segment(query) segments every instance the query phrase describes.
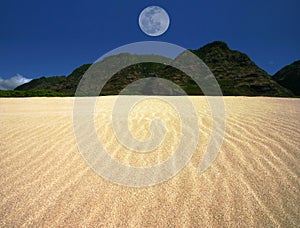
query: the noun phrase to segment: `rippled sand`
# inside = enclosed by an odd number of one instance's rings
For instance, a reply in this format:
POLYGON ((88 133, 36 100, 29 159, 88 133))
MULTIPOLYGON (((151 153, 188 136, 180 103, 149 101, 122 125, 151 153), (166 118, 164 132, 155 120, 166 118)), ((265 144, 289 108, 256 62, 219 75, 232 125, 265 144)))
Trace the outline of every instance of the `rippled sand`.
MULTIPOLYGON (((225 138, 219 155, 211 167, 205 173, 199 174, 199 166, 210 135, 211 118, 209 108, 204 97, 192 97, 199 117, 200 133, 198 147, 188 165, 174 178, 155 186, 144 188, 131 188, 111 183, 100 177, 90 169, 77 148, 72 124, 73 98, 18 98, 0 99, 0 226, 101 226, 176 226, 180 227, 185 226, 272 226, 295 227, 300 225, 300 99, 229 97, 225 97, 227 124, 225 138)), ((95 115, 97 133, 111 156, 123 163, 136 166, 150 166, 166 159, 172 154, 169 148, 175 148, 178 141, 180 125, 175 111, 171 108, 159 108, 159 104, 152 100, 153 108, 145 109, 147 105, 133 111, 130 117, 130 128, 134 136, 141 139, 149 137, 148 123, 145 119, 159 117, 165 121, 167 129, 166 141, 152 153, 144 155, 132 153, 120 145, 113 135, 110 117, 114 97, 103 97, 98 106, 100 111, 95 115)))

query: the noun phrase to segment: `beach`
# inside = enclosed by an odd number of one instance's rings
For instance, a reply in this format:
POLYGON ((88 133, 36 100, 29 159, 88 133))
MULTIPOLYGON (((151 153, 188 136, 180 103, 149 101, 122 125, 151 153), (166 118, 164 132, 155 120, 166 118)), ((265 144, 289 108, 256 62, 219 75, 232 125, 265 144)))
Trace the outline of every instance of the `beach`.
MULTIPOLYGON (((0 98, 0 223, 0 227, 23 226, 77 226, 134 227, 141 226, 210 227, 233 226, 246 227, 269 226, 296 227, 300 225, 300 98, 242 97, 224 97, 226 112, 226 123, 225 136, 217 158, 205 172, 199 173, 199 166, 210 138, 211 116, 210 110, 205 97, 190 97, 199 118, 199 128, 200 132, 197 147, 189 163, 175 176, 157 185, 139 188, 119 185, 111 182, 96 174, 86 162, 77 146, 73 123, 73 112, 74 98, 0 98)), ((112 106, 116 96, 101 97, 95 109, 95 124, 98 135, 111 157, 127 165, 139 167, 154 165, 166 159, 172 154, 170 148, 176 148, 180 134, 180 118, 171 107, 159 108, 162 104, 151 97, 151 103, 135 109, 129 117, 129 128, 137 139, 149 138, 148 119, 159 118, 165 122, 167 131, 165 141, 154 151, 148 154, 134 154, 119 144, 113 133, 111 119, 112 106)))

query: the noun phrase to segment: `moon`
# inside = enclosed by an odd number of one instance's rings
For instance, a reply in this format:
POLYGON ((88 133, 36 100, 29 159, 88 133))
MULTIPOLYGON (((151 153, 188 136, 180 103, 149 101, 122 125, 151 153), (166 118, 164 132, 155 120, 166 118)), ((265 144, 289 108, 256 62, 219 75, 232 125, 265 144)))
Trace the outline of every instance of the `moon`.
POLYGON ((139 25, 142 31, 146 34, 150 36, 159 36, 165 33, 167 30, 170 24, 170 19, 168 13, 162 8, 158 6, 149 6, 142 11, 139 16, 139 25))

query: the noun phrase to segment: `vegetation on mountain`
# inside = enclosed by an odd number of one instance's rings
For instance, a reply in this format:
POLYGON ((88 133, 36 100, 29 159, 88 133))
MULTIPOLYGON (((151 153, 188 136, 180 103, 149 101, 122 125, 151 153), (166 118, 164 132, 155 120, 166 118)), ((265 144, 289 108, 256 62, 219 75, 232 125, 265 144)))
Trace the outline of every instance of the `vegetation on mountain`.
POLYGON ((43 89, 41 90, 0 90, 0 97, 62 97, 66 96, 65 94, 51 90, 43 89))
POLYGON ((272 78, 275 81, 282 86, 292 91, 295 95, 300 96, 300 59, 299 61, 295 61, 295 62, 291 64, 286 66, 277 72, 272 78))
MULTIPOLYGON (((291 82, 287 80, 281 80, 282 76, 277 76, 272 79, 270 75, 259 67, 245 54, 235 50, 231 50, 226 43, 219 41, 215 41, 196 50, 190 50, 196 55, 206 64, 214 75, 218 82, 224 95, 237 96, 291 96, 295 95, 291 92, 299 89, 289 86, 291 82), (287 81, 289 83, 282 83, 287 81)), ((191 78, 181 71, 166 64, 148 62, 144 63, 139 63, 126 67, 112 76, 106 83, 100 95, 115 95, 119 93, 130 84, 142 78, 155 77, 167 79, 178 85, 189 95, 203 95, 202 91, 191 78)), ((44 90, 56 92, 65 96, 74 96, 77 86, 83 75, 91 66, 91 64, 85 64, 76 69, 68 76, 59 76, 35 79, 16 88, 15 91, 40 90, 44 90)), ((127 59, 133 60, 143 60, 143 58, 150 56, 134 55, 126 53, 108 57, 96 64, 108 63, 105 65, 113 64, 126 65, 123 58, 119 56, 126 56, 127 59)), ((160 85, 149 86, 145 89, 145 85, 140 88, 135 89, 132 94, 142 94, 146 92, 148 94, 159 94, 164 95, 164 91, 168 91, 167 88, 161 90, 161 93, 156 90, 160 85)), ((284 73, 289 72, 294 72, 294 68, 298 68, 298 66, 291 66, 283 71, 284 73)), ((96 85, 102 77, 97 77, 93 84, 96 85)), ((85 93, 81 95, 99 95, 92 93, 85 93)), ((179 95, 182 93, 175 91, 173 95, 179 95)), ((103 72, 97 72, 98 75, 103 75, 103 72)), ((164 62, 164 57, 161 57, 161 62, 164 62)))

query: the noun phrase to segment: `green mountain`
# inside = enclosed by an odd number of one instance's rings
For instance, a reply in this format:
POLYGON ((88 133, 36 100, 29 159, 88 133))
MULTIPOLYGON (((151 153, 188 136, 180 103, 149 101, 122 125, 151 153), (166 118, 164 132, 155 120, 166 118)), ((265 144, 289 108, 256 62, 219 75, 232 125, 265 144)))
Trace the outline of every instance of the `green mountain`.
MULTIPOLYGON (((261 69, 254 63, 250 59, 247 55, 238 51, 231 50, 225 42, 217 41, 204 46, 197 50, 190 50, 196 55, 203 60, 213 73, 219 83, 224 95, 261 96, 293 96, 292 92, 280 85, 269 76, 265 71, 261 69)), ((153 77, 157 77, 167 79, 178 85, 185 90, 187 94, 194 95, 202 95, 202 91, 191 78, 179 70, 165 64, 153 63, 134 64, 129 67, 125 68, 118 72, 107 82, 102 91, 102 95, 112 95, 119 94, 126 86, 135 81, 142 78, 153 77)), ((14 89, 17 90, 37 90, 46 89, 72 96, 74 95, 76 88, 84 73, 92 64, 86 64, 74 70, 69 76, 58 76, 45 78, 35 79, 14 89)), ((154 85, 141 87, 141 91, 135 89, 133 94, 138 94, 147 91, 147 94, 164 94, 167 90, 157 91, 158 86, 154 85)), ((111 60, 113 64, 125 64, 122 62, 118 62, 119 56, 109 56, 103 60, 109 65, 111 60)), ((144 56, 133 55, 126 53, 120 55, 125 55, 129 59, 133 60, 137 58, 141 59, 144 56)), ((100 81, 94 81, 95 85, 100 81)), ((102 72, 98 72, 100 76, 102 72)), ((175 91, 174 95, 178 94, 175 91)))
POLYGON ((292 91, 295 95, 300 96, 300 59, 299 61, 295 61, 295 62, 291 64, 286 66, 277 72, 272 78, 274 80, 279 84, 286 88, 287 88, 292 91))
POLYGON ((87 70, 91 65, 92 64, 85 64, 75 69, 68 77, 64 76, 62 76, 42 77, 37 79, 34 79, 29 82, 19 86, 14 90, 51 90, 57 92, 59 92, 63 94, 73 96, 76 88, 82 76, 87 70))
POLYGON ((229 49, 226 43, 218 41, 209 44, 193 52, 203 60, 211 70, 218 81, 222 89, 224 95, 235 95, 258 96, 289 96, 293 94, 273 81, 268 73, 260 68, 245 54, 238 51, 229 49))

